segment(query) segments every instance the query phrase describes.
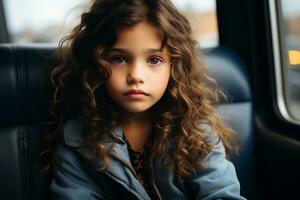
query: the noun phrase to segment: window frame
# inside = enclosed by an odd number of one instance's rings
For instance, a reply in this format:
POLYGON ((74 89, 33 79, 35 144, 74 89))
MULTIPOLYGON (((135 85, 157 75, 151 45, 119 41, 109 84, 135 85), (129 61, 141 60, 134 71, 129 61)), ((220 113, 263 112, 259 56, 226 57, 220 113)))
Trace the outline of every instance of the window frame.
POLYGON ((11 41, 10 38, 7 26, 6 20, 5 11, 3 3, 3 0, 0 0, 0 25, 1 29, 0 34, 0 43, 9 43, 11 41))
POLYGON ((271 34, 272 46, 273 59, 274 67, 274 75, 276 95, 276 105, 278 109, 279 113, 284 120, 297 125, 300 125, 300 120, 293 118, 289 112, 287 106, 287 104, 284 92, 284 77, 283 71, 284 63, 284 59, 282 56, 282 34, 283 32, 280 27, 280 22, 279 15, 281 14, 280 5, 280 0, 268 0, 269 5, 270 21, 271 34))

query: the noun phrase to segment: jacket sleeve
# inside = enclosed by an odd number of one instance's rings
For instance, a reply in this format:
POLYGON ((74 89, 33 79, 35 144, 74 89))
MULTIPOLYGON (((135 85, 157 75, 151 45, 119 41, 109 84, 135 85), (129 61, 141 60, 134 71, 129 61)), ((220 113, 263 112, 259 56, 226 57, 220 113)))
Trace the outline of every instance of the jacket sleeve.
POLYGON ((53 200, 103 200, 104 196, 103 192, 99 187, 89 176, 84 170, 80 161, 77 155, 69 147, 64 144, 60 143, 57 148, 57 152, 59 160, 59 165, 54 165, 53 167, 54 175, 52 180, 50 189, 53 200))
POLYGON ((234 165, 230 161, 226 159, 225 154, 225 149, 222 142, 218 141, 219 137, 215 132, 208 137, 208 142, 212 144, 216 144, 212 150, 207 155, 203 160, 203 169, 201 169, 199 173, 190 179, 185 183, 187 192, 191 196, 198 200, 220 200, 224 199, 237 200, 245 200, 245 198, 240 195, 240 185, 236 173, 234 165))

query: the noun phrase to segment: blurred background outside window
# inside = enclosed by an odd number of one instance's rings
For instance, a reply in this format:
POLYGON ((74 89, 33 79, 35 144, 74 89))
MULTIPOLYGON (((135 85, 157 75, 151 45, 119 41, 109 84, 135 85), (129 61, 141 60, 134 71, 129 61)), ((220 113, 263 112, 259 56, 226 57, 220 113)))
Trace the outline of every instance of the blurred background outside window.
POLYGON ((283 85, 286 104, 289 113, 293 119, 300 120, 300 0, 279 0, 278 3, 278 15, 280 31, 279 38, 281 42, 281 54, 283 77, 283 85))
MULTIPOLYGON (((25 0, 4 0, 4 5, 8 29, 10 36, 11 42, 16 43, 57 43, 61 38, 69 33, 75 25, 79 23, 81 13, 88 8, 90 1, 86 0, 25 0)), ((218 32, 216 10, 216 0, 172 0, 176 7, 187 17, 191 24, 194 32, 194 36, 197 41, 199 41, 201 47, 214 47, 218 45, 218 32)))

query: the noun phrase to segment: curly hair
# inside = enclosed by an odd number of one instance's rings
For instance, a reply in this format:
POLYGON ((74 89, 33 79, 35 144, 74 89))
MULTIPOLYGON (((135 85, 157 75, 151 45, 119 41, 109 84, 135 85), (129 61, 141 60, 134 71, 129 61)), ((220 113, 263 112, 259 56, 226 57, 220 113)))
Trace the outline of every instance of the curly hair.
POLYGON ((46 137, 48 152, 54 153, 58 135, 62 133, 62 127, 66 119, 78 114, 82 116, 87 144, 103 161, 102 169, 108 166, 109 158, 109 153, 101 141, 102 134, 111 132, 115 126, 120 116, 118 107, 105 91, 105 84, 111 74, 110 69, 100 64, 105 53, 116 41, 118 32, 123 28, 132 26, 144 20, 156 27, 162 39, 162 46, 169 51, 172 66, 170 79, 166 90, 163 96, 151 109, 155 110, 155 117, 153 118, 154 136, 152 150, 152 158, 160 157, 164 167, 176 170, 176 175, 181 178, 186 178, 196 173, 202 166, 201 158, 209 153, 213 146, 206 141, 207 134, 200 124, 209 124, 212 132, 216 132, 227 150, 236 150, 235 135, 231 129, 225 126, 216 113, 215 109, 219 102, 220 97, 223 93, 218 88, 215 80, 208 76, 202 63, 197 43, 192 37, 191 28, 187 20, 174 6, 169 0, 95 0, 88 12, 82 14, 80 24, 75 27, 70 35, 62 39, 59 46, 59 52, 61 64, 53 69, 51 76, 53 91, 53 100, 51 112, 54 117, 54 130, 46 137), (169 140, 173 140, 171 148, 167 148, 169 140))

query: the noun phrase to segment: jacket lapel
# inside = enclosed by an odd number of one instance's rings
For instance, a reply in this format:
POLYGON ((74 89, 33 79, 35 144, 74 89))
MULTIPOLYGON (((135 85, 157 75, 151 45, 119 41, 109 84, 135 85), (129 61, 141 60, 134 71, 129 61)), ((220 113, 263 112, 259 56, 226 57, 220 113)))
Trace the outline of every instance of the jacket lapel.
MULTIPOLYGON (((105 173, 117 182, 124 186, 128 191, 132 193, 140 199, 150 200, 150 198, 143 187, 138 180, 138 176, 137 176, 135 171, 131 164, 126 142, 123 139, 123 131, 121 127, 115 129, 113 133, 116 139, 115 141, 108 133, 103 140, 106 149, 112 148, 110 155, 110 161, 107 169, 103 171, 105 173)), ((64 128, 64 140, 67 145, 75 149, 83 158, 88 159, 89 164, 95 167, 99 166, 101 161, 96 158, 93 152, 86 148, 83 132, 82 124, 79 119, 73 118, 65 123, 64 128)), ((96 180, 100 182, 103 180, 96 180)))

